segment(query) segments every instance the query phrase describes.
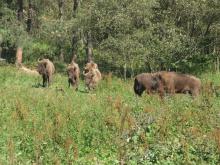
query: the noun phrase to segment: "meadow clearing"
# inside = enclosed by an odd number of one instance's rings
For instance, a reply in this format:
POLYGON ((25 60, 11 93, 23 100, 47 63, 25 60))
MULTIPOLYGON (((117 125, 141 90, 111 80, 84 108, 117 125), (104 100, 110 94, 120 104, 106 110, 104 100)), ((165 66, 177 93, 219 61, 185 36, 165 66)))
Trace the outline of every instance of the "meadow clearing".
POLYGON ((82 79, 77 93, 68 87, 67 79, 66 75, 56 73, 52 85, 48 88, 43 88, 38 84, 42 81, 40 76, 29 75, 19 71, 14 66, 0 66, 0 91, 1 95, 0 100, 0 164, 115 164, 201 164, 220 164, 220 100, 217 93, 213 94, 205 84, 211 81, 216 85, 220 85, 220 75, 210 73, 198 75, 202 80, 204 87, 203 91, 198 98, 193 99, 188 95, 184 95, 166 96, 162 102, 157 95, 150 96, 146 95, 140 98, 136 97, 133 91, 133 79, 125 81, 110 75, 106 76, 95 91, 87 92, 82 79))

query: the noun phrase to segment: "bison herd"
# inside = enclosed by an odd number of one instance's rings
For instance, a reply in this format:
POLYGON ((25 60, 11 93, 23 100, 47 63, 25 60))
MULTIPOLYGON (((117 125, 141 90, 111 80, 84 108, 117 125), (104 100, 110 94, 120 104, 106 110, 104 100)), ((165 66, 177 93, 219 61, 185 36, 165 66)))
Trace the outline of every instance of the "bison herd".
MULTIPOLYGON (((85 81, 86 86, 89 90, 93 89, 97 86, 101 79, 101 74, 96 63, 92 61, 90 61, 85 65, 83 73, 85 81)), ((37 69, 38 73, 42 76, 43 82, 43 86, 45 87, 50 85, 52 78, 53 75, 55 71, 55 68, 52 62, 48 59, 41 59, 43 60, 38 60, 38 64, 37 69)), ((80 75, 80 69, 78 65, 75 61, 74 58, 71 63, 68 65, 67 70, 68 79, 69 87, 71 86, 76 90, 78 90, 80 75)))
MULTIPOLYGON (((134 80, 134 92, 139 96, 143 95, 144 90, 147 94, 158 93, 162 98, 166 93, 170 94, 181 93, 185 94, 187 93, 193 96, 198 96, 200 92, 201 86, 201 81, 197 77, 190 75, 186 74, 182 74, 174 72, 160 71, 161 72, 149 73, 142 73, 136 76, 134 80)), ((83 72, 86 87, 90 90, 95 89, 100 81, 102 77, 97 65, 94 61, 89 61, 85 66, 83 72)), ((43 86, 49 86, 51 82, 53 75, 55 71, 55 68, 52 62, 48 59, 41 59, 43 60, 38 60, 38 64, 37 69, 38 73, 42 76, 43 82, 43 86)), ((69 87, 73 86, 73 89, 78 90, 79 83, 80 77, 80 68, 73 58, 73 61, 68 65, 67 70, 68 81, 69 87)))

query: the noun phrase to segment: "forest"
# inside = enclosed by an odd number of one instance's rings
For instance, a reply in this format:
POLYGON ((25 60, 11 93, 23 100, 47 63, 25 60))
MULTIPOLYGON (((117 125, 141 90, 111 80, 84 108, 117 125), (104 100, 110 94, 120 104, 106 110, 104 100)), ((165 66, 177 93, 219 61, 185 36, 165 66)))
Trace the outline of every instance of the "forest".
POLYGON ((162 165, 188 164, 193 165, 220 165, 220 71, 220 0, 214 0, 0 0, 0 147, 0 164, 11 165, 27 164, 34 165, 79 165, 109 165, 162 165))
POLYGON ((8 62, 15 63, 15 55, 18 48, 22 48, 23 60, 24 63, 33 63, 39 58, 45 57, 58 62, 62 72, 62 63, 70 63, 73 56, 77 55, 79 63, 83 64, 88 60, 88 56, 92 56, 103 72, 112 72, 117 75, 126 77, 133 76, 137 73, 144 71, 152 72, 153 71, 166 70, 177 71, 185 73, 190 72, 202 72, 208 70, 219 71, 220 33, 220 2, 216 0, 109 0, 35 0, 2 0, 0 3, 0 35, 1 57, 6 58, 8 62))

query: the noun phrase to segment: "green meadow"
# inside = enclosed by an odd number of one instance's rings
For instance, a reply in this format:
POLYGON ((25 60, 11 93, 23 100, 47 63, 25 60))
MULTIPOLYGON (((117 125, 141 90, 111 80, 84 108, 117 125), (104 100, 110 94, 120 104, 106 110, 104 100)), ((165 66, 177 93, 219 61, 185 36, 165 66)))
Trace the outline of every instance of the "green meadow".
POLYGON ((150 96, 146 94, 140 98, 135 96, 133 89, 133 79, 125 81, 111 75, 106 75, 96 90, 87 92, 82 78, 77 92, 68 87, 67 76, 62 74, 56 73, 53 79, 52 85, 48 88, 41 88, 42 81, 40 76, 29 75, 18 70, 14 67, 10 66, 0 66, 0 73, 0 164, 30 164, 34 165, 43 164, 145 164, 205 164, 220 164, 220 99, 217 92, 213 93, 207 84, 212 81, 216 85, 220 85, 220 75, 210 73, 198 75, 202 80, 203 89, 199 97, 194 99, 187 95, 166 96, 162 101, 157 94, 150 96))

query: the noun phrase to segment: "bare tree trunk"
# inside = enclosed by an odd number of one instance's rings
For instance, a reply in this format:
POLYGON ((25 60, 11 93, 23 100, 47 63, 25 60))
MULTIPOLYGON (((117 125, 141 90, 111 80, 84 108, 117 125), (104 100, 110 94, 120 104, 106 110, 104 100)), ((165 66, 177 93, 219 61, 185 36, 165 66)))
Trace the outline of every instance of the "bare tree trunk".
POLYGON ((18 7, 17 16, 19 21, 22 21, 23 19, 23 0, 17 0, 18 7))
POLYGON ((16 53, 16 66, 18 67, 22 66, 22 55, 23 51, 21 47, 18 47, 16 53))
MULTIPOLYGON (((75 61, 77 57, 77 49, 78 51, 77 43, 79 38, 78 37, 77 30, 73 30, 72 41, 72 62, 76 62, 75 61)), ((79 0, 73 0, 73 18, 76 18, 76 14, 79 4, 79 0)))
MULTIPOLYGON (((20 67, 22 64, 22 53, 23 51, 21 46, 18 46, 16 52, 16 62, 15 62, 17 67, 20 67)), ((17 0, 18 9, 17 13, 17 17, 19 21, 22 21, 23 19, 23 0, 17 0)))
POLYGON ((77 44, 78 40, 78 36, 76 31, 73 31, 72 40, 72 61, 75 61, 77 56, 77 48, 78 50, 77 44))
POLYGON ((93 52, 92 39, 91 32, 87 32, 86 37, 86 50, 87 58, 88 62, 93 61, 93 52))
POLYGON ((29 0, 28 3, 29 3, 28 6, 28 12, 27 25, 27 32, 31 32, 32 28, 33 11, 32 4, 31 0, 29 0))
POLYGON ((0 45, 0 58, 1 60, 2 51, 2 47, 0 45))
POLYGON ((2 50, 2 45, 1 45, 3 41, 1 40, 3 40, 1 34, 0 36, 0 58, 1 60, 2 50))
POLYGON ((59 11, 59 18, 62 22, 63 18, 64 4, 64 0, 60 0, 58 1, 59 11))
POLYGON ((124 55, 124 63, 125 61, 124 66, 124 80, 126 80, 127 76, 127 62, 126 55, 124 55))
MULTIPOLYGON (((60 0, 58 1, 59 13, 59 18, 61 22, 63 21, 63 17, 64 5, 64 0, 60 0)), ((59 42, 60 46, 60 54, 59 58, 61 62, 64 62, 64 57, 62 43, 61 44, 62 40, 60 37, 60 44, 59 42)))
POLYGON ((75 18, 76 17, 76 13, 79 5, 79 0, 74 0, 73 7, 73 17, 75 18))
POLYGON ((59 57, 61 62, 64 62, 64 57, 63 48, 60 48, 60 57, 59 57))

